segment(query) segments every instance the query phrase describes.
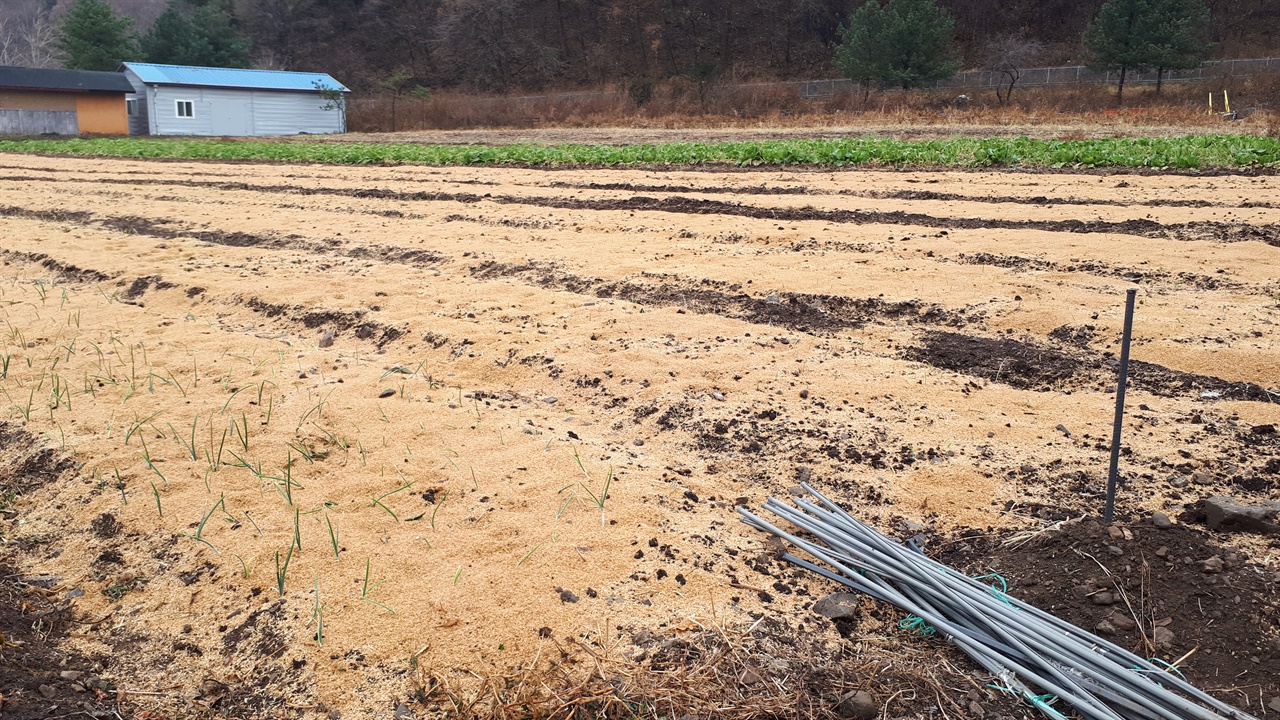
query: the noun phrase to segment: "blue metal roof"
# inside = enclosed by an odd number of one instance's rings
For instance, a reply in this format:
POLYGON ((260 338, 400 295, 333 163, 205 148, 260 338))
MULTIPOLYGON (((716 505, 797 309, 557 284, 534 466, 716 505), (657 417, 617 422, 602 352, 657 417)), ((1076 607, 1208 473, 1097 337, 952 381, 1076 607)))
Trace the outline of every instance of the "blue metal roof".
POLYGON ((351 92, 346 87, 326 73, 315 73, 187 66, 126 62, 121 65, 137 74, 143 82, 148 84, 189 85, 258 89, 315 91, 317 82, 326 87, 351 92))

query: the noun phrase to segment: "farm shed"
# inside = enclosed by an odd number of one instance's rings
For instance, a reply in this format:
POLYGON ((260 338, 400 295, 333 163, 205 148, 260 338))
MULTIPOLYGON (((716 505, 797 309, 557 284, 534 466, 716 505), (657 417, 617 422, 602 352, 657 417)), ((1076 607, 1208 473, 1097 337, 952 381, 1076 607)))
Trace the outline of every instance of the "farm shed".
POLYGON ((167 65, 127 62, 120 69, 137 94, 137 100, 130 108, 129 122, 131 134, 169 135, 262 136, 308 133, 317 134, 345 132, 345 96, 350 90, 327 74, 167 65), (322 88, 340 93, 341 100, 323 97, 322 88))
POLYGON ((83 133, 125 134, 129 131, 126 113, 126 95, 133 93, 133 87, 117 73, 105 72, 0 66, 0 135, 33 135, 49 133, 68 135, 83 133))

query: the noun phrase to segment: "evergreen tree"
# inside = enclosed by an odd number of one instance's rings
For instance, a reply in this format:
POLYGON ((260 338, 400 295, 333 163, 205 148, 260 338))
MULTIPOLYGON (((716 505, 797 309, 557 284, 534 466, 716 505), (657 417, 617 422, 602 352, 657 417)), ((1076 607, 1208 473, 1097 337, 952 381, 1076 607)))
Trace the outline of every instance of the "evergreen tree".
POLYGON ((56 45, 61 54, 64 66, 69 69, 115 71, 121 62, 133 58, 135 51, 134 39, 130 31, 132 24, 131 20, 118 14, 105 0, 76 0, 59 30, 56 45))
POLYGON ((1160 0, 1157 4, 1160 11, 1153 37, 1150 42, 1153 54, 1148 62, 1158 70, 1156 92, 1160 92, 1164 75, 1168 70, 1187 69, 1199 67, 1207 54, 1210 45, 1201 39, 1203 31, 1209 24, 1209 12, 1200 0, 1160 0))
POLYGON ((233 28, 227 14, 212 5, 198 6, 189 19, 177 2, 171 2, 140 41, 140 50, 147 62, 215 67, 248 67, 249 45, 233 28))
POLYGON ((173 2, 166 9, 154 22, 151 27, 139 40, 140 53, 145 62, 167 64, 198 64, 189 62, 187 59, 198 53, 200 44, 196 29, 190 20, 181 13, 173 2))
POLYGON ((1117 102, 1122 102, 1124 85, 1129 71, 1158 70, 1161 80, 1165 70, 1194 67, 1201 63, 1207 48, 1196 36, 1207 22, 1208 14, 1199 0, 1107 0, 1085 35, 1085 45, 1091 56, 1090 66, 1098 70, 1119 72, 1117 102))
POLYGON ((953 75, 962 65, 952 57, 950 46, 954 25, 951 15, 932 0, 891 0, 882 7, 877 0, 869 0, 850 15, 848 24, 840 28, 842 40, 836 51, 836 64, 846 76, 864 86, 918 88, 953 75))

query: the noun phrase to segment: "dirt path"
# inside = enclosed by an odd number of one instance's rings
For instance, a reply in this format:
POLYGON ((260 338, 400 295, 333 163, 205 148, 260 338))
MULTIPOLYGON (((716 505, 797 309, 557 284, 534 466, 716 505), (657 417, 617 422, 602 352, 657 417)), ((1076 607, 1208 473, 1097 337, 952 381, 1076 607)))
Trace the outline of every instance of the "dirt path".
MULTIPOLYGON (((761 559, 761 539, 737 524, 733 511, 809 478, 887 531, 918 522, 938 531, 1013 529, 1096 511, 1105 470, 1123 289, 1140 287, 1122 507, 1135 520, 1216 492, 1276 498, 1280 445, 1261 429, 1279 422, 1280 184, 1275 178, 920 172, 699 173, 686 171, 373 168, 58 159, 0 155, 5 422, 71 465, 21 495, 22 518, 4 532, 20 541, 20 573, 54 576, 86 623, 67 638, 79 654, 157 694, 129 700, 257 717, 285 701, 301 715, 414 705, 414 682, 449 680, 642 647, 636 635, 675 637, 772 618, 846 653, 837 629, 801 611, 826 586, 761 559), (169 673, 181 689, 165 690, 156 673, 169 673)), ((1275 547, 1251 546, 1254 568, 1277 562, 1275 547)), ((1271 671, 1256 680, 1264 695, 1280 693, 1271 671)), ((0 448, 12 463, 37 451, 0 448)))

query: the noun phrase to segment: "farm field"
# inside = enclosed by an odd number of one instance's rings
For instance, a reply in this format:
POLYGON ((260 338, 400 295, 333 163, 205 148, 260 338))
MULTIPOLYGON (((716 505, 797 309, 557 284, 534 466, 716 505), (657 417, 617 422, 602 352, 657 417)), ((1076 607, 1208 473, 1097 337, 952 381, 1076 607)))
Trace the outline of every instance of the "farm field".
POLYGON ((900 615, 868 600, 836 624, 809 609, 834 586, 791 569, 733 511, 810 482, 892 536, 924 535, 927 548, 972 573, 1003 572, 1011 590, 1091 629, 1114 612, 1076 589, 1113 576, 1134 593, 1140 624, 1111 630, 1136 647, 1158 626, 1173 633, 1149 652, 1182 663, 1188 678, 1261 717, 1280 690, 1280 547, 1274 539, 1208 535, 1197 527, 1196 502, 1209 495, 1280 500, 1280 279, 1280 181, 1276 176, 932 170, 365 167, 0 155, 0 470, 7 605, 0 632, 25 644, 4 649, 5 714, 108 706, 135 717, 428 717, 456 710, 509 717, 571 701, 587 713, 646 708, 661 716, 829 716, 842 692, 867 689, 887 716, 970 717, 1034 713, 984 688, 959 654, 896 628, 900 615), (1045 527, 1101 511, 1125 288, 1139 287, 1120 497, 1121 538, 1091 522, 1045 527), (1151 527, 1156 510, 1176 519, 1171 529, 1151 527))

